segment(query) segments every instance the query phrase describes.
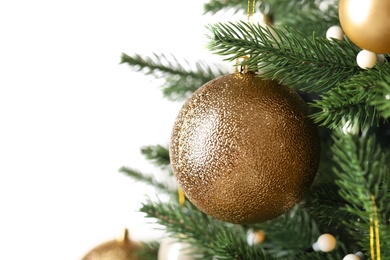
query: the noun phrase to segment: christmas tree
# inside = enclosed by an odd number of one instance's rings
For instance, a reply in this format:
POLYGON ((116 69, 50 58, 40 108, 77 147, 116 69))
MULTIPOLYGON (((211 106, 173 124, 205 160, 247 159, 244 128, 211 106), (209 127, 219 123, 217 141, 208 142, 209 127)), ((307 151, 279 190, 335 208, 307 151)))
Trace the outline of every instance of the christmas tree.
MULTIPOLYGON (((236 66, 236 74, 252 73, 256 77, 286 86, 299 94, 308 106, 308 118, 315 124, 321 149, 318 166, 315 170, 312 183, 306 184, 303 197, 282 214, 262 221, 246 223, 231 223, 207 214, 192 202, 192 198, 185 199, 181 189, 169 182, 181 174, 173 171, 169 147, 157 144, 143 147, 141 151, 150 162, 160 167, 166 174, 166 182, 132 168, 124 167, 119 171, 135 179, 155 186, 156 193, 168 195, 169 201, 146 200, 140 210, 166 228, 167 236, 190 246, 186 253, 193 259, 344 259, 390 259, 390 174, 389 163, 390 125, 386 122, 390 115, 390 68, 389 61, 390 45, 390 32, 381 25, 389 23, 390 5, 386 1, 374 0, 355 2, 346 0, 336 1, 309 0, 291 1, 282 0, 252 1, 232 1, 212 0, 204 6, 205 12, 217 15, 229 9, 248 14, 248 18, 244 21, 212 24, 207 26, 210 51, 236 66), (354 21, 357 13, 361 21, 354 21), (326 240, 323 235, 331 237, 326 240)), ((217 64, 209 64, 201 60, 193 64, 174 56, 159 54, 149 57, 128 53, 122 55, 122 62, 143 73, 163 79, 162 91, 169 100, 186 100, 203 85, 229 73, 217 64)), ((141 250, 142 259, 155 259, 161 241, 144 244, 141 250)), ((217 212, 223 210, 221 205, 215 205, 217 212)), ((242 198, 240 206, 245 207, 246 200, 242 198)), ((278 130, 271 127, 267 131, 272 133, 278 130)), ((240 198, 235 198, 235 204, 240 203, 240 198)), ((273 196, 281 197, 283 191, 273 196)), ((185 194, 191 194, 182 186, 185 194)), ((240 172, 245 176, 252 173, 240 172)), ((274 157, 284 157, 282 153, 274 157)))

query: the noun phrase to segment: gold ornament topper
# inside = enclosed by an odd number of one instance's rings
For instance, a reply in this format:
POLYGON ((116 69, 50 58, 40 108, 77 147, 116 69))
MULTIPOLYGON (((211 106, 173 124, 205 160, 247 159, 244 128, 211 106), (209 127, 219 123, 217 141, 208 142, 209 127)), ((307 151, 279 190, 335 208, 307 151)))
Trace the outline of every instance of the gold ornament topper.
MULTIPOLYGON (((247 3, 247 22, 250 23, 255 23, 254 18, 256 11, 256 4, 257 6, 256 0, 250 1, 252 0, 248 0, 247 3)), ((262 22, 263 26, 266 23, 270 22, 270 20, 268 16, 269 11, 269 7, 266 2, 265 0, 261 0, 259 7, 260 10, 263 5, 264 9, 264 13, 262 10, 261 13, 262 18, 262 22)), ((236 63, 235 72, 238 73, 238 72, 242 73, 246 71, 247 70, 247 66, 241 66, 240 69, 238 67, 241 62, 246 60, 250 58, 250 56, 243 56, 245 57, 238 58, 236 59, 236 63)))
POLYGON ((250 56, 243 56, 245 57, 237 58, 236 61, 235 72, 238 73, 243 73, 247 71, 247 67, 249 66, 241 65, 239 69, 239 65, 244 61, 250 58, 250 56))

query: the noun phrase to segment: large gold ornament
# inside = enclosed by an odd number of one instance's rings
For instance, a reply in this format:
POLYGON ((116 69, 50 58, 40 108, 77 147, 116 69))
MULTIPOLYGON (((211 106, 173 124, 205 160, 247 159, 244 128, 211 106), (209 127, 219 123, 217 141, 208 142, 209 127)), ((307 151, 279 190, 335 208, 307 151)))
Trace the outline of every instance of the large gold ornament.
POLYGON ((354 43, 359 47, 376 53, 390 53, 390 0, 339 0, 339 19, 344 32, 350 39, 354 43))
POLYGON ((174 124, 170 146, 170 155, 172 168, 178 182, 188 199, 202 211, 220 220, 235 223, 255 223, 271 219, 284 213, 300 201, 314 179, 318 166, 320 149, 317 128, 308 117, 308 106, 295 91, 274 81, 263 80, 250 72, 245 73, 236 73, 220 77, 207 83, 195 92, 183 106, 174 124))
POLYGON ((104 243, 94 248, 83 257, 82 260, 138 260, 136 253, 139 248, 139 244, 130 240, 128 235, 128 231, 129 230, 125 229, 123 234, 120 238, 110 241, 104 243))

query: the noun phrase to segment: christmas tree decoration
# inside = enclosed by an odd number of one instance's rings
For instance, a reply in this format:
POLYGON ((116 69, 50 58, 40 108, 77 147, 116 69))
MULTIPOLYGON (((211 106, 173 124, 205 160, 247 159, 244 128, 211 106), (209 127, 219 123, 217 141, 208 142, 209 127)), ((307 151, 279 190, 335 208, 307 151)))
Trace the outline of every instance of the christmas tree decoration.
POLYGON ((262 244, 265 240, 265 234, 263 230, 256 230, 250 229, 247 233, 247 241, 249 245, 255 245, 262 244))
POLYGON ((194 246, 188 243, 186 243, 170 237, 163 239, 160 245, 158 253, 158 260, 191 260, 195 259, 193 255, 195 253, 194 250, 194 246))
POLYGON ((323 234, 318 238, 317 242, 314 243, 312 247, 313 247, 314 251, 330 252, 331 251, 335 248, 337 243, 335 238, 333 235, 329 234, 323 234))
POLYGON ((183 206, 185 202, 185 196, 183 191, 179 188, 178 189, 178 196, 180 205, 181 205, 183 206))
POLYGON ((362 258, 358 256, 360 255, 354 254, 350 254, 346 255, 343 259, 344 260, 359 260, 362 258))
POLYGON ((363 69, 373 68, 375 65, 377 61, 377 54, 374 53, 366 50, 363 50, 359 52, 356 58, 356 59, 358 66, 362 68, 363 69))
POLYGON ((329 28, 326 33, 326 38, 329 40, 335 39, 342 40, 344 39, 344 33, 341 27, 337 25, 334 25, 329 28))
POLYGON ((120 238, 106 242, 94 248, 83 257, 82 260, 137 260, 138 258, 136 254, 140 247, 138 243, 131 241, 129 237, 128 231, 129 230, 125 229, 122 236, 120 238))
POLYGON ((377 57, 377 63, 379 64, 383 64, 385 61, 385 56, 382 54, 378 54, 376 55, 377 57))
POLYGON ((390 1, 378 0, 362 0, 358 1, 354 0, 339 0, 339 19, 342 27, 345 33, 353 43, 355 43, 358 47, 377 53, 390 53, 390 1))
POLYGON ((286 212, 299 202, 310 186, 316 174, 319 161, 320 148, 317 128, 308 117, 308 107, 301 97, 293 90, 274 81, 264 80, 250 71, 222 76, 205 84, 190 97, 179 112, 173 127, 170 146, 170 155, 172 168, 179 185, 189 200, 202 211, 218 219, 233 223, 255 223, 272 219, 286 212))
POLYGON ((381 259, 380 236, 379 226, 378 215, 378 209, 376 204, 375 197, 374 195, 370 195, 371 199, 372 205, 371 203, 371 208, 370 225, 370 255, 372 259, 381 259))
MULTIPOLYGON (((176 178, 179 189, 154 180, 154 176, 129 169, 135 178, 155 187, 158 194, 164 193, 169 200, 147 200, 139 210, 154 223, 163 226, 172 237, 183 238, 172 242, 173 248, 161 243, 161 258, 185 258, 177 248, 188 242, 189 251, 201 254, 186 257, 208 259, 390 259, 389 191, 390 162, 390 64, 385 50, 363 45, 367 43, 376 47, 389 47, 388 33, 389 9, 385 0, 340 0, 340 10, 335 2, 326 0, 306 1, 216 1, 205 3, 205 11, 215 19, 220 15, 249 13, 247 21, 227 21, 209 25, 209 50, 232 63, 237 60, 237 72, 231 75, 223 64, 210 64, 209 60, 181 62, 173 55, 168 60, 163 53, 146 58, 136 54, 122 56, 122 60, 135 69, 162 80, 162 90, 166 97, 189 98, 180 111, 174 124, 170 144, 157 158, 162 159, 168 177, 176 178), (264 14, 272 18, 276 26, 264 22, 264 14), (319 237, 319 231, 333 232, 319 237), (321 141, 321 164, 318 160, 321 141), (364 253, 354 253, 360 247, 364 253), (343 22, 338 21, 338 10, 343 22)), ((186 33, 191 27, 183 26, 180 34, 186 33)), ((154 253, 151 259, 157 259, 157 243, 154 253)))

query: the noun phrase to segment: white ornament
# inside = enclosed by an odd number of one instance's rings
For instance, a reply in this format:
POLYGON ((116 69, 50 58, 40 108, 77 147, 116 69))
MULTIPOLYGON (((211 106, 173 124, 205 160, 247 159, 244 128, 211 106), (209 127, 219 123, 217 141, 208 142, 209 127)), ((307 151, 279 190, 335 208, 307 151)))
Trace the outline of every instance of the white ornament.
POLYGON ((378 54, 376 55, 377 57, 377 63, 379 64, 383 64, 385 61, 385 56, 382 54, 378 54))
POLYGON ((363 253, 359 251, 359 253, 358 251, 355 255, 359 257, 359 259, 364 259, 364 254, 363 253))
POLYGON ((265 235, 263 231, 261 230, 254 230, 250 229, 247 233, 247 241, 250 246, 255 245, 263 243, 265 239, 265 235))
POLYGON ((326 33, 326 37, 328 40, 332 40, 332 38, 340 40, 343 40, 344 38, 344 33, 341 27, 336 25, 334 25, 329 28, 326 33))
POLYGON ((158 253, 158 260, 192 260, 196 259, 193 256, 194 250, 194 246, 188 243, 177 240, 178 239, 168 237, 168 238, 163 239, 160 245, 158 253))
POLYGON ((330 234, 323 234, 318 238, 317 242, 312 245, 313 250, 316 251, 330 252, 331 251, 336 247, 336 240, 334 236, 330 234))
POLYGON ((373 68, 375 65, 377 61, 377 55, 374 53, 367 50, 363 50, 359 52, 356 59, 358 66, 362 68, 363 69, 373 68))
POLYGON ((350 254, 346 255, 343 259, 344 260, 360 260, 360 257, 354 254, 350 254))

